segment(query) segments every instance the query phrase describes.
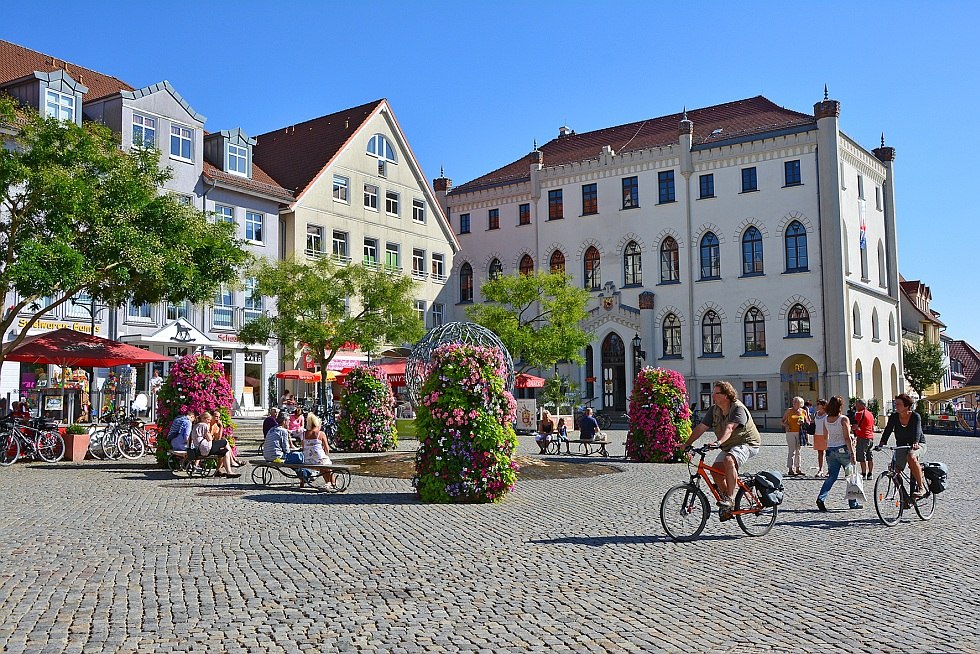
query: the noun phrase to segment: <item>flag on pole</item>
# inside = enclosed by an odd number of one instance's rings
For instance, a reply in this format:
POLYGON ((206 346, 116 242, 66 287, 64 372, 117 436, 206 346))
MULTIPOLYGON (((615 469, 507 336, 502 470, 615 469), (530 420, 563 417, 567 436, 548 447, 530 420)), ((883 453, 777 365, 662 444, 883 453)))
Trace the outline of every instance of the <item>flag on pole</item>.
POLYGON ((865 202, 860 200, 859 205, 860 233, 859 231, 860 250, 864 250, 867 249, 867 232, 865 214, 865 202))

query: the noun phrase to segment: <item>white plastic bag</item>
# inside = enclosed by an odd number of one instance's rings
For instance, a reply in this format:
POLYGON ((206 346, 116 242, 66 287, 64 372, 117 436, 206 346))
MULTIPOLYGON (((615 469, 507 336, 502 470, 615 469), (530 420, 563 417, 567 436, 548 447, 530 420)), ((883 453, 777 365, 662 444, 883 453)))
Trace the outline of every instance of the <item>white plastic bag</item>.
POLYGON ((858 502, 863 502, 867 500, 863 485, 862 478, 856 471, 847 476, 846 500, 850 501, 855 500, 858 502))

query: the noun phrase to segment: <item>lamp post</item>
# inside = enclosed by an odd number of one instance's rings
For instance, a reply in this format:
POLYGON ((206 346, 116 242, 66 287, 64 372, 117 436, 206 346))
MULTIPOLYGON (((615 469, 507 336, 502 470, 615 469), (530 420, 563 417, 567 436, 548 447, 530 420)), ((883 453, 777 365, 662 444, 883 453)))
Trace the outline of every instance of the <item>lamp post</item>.
POLYGON ((641 367, 646 356, 646 352, 641 349, 642 342, 637 332, 631 342, 633 348, 634 362, 634 375, 638 374, 641 367))
POLYGON ((95 325, 96 317, 111 307, 108 306, 104 306, 97 309, 94 296, 91 296, 89 303, 78 302, 74 297, 70 299, 70 304, 74 307, 80 307, 86 310, 90 316, 90 335, 95 335, 95 325))

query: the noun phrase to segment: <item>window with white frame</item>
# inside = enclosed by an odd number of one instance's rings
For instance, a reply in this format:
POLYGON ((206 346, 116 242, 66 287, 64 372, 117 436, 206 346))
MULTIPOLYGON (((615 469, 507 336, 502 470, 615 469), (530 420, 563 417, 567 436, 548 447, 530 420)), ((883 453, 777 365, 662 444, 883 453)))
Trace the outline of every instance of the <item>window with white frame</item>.
POLYGON ((349 192, 350 180, 346 177, 338 175, 333 175, 333 196, 334 200, 340 201, 345 203, 349 203, 349 192))
POLYGON ((171 157, 191 161, 192 157, 193 130, 189 128, 178 125, 171 125, 171 140, 170 153, 171 157))
POLYGON ((379 190, 377 186, 368 184, 364 184, 364 207, 376 211, 378 207, 378 194, 379 190))
POLYGON ((156 119, 138 114, 134 114, 132 128, 132 141, 133 147, 142 147, 149 148, 156 147, 156 119))
POLYGON ((74 121, 75 115, 75 96, 63 93, 50 89, 46 89, 45 102, 45 113, 46 117, 53 118, 60 120, 74 121))
POLYGON ((166 318, 168 322, 171 322, 180 319, 187 319, 189 315, 189 302, 186 301, 176 304, 168 302, 166 306, 166 318))
POLYGON ((442 326, 444 323, 445 310, 444 309, 444 304, 440 303, 433 303, 431 314, 432 327, 442 326))
POLYGON ((386 192, 386 213, 390 215, 399 216, 399 193, 390 190, 386 192))
POLYGON ((261 243, 263 242, 263 214, 249 211, 247 211, 245 225, 245 239, 251 241, 261 243))
POLYGON ((234 300, 232 291, 222 284, 216 296, 214 304, 212 308, 212 326, 216 328, 221 328, 230 329, 234 328, 234 300))
POLYGON ((130 300, 127 304, 127 319, 130 321, 137 321, 148 322, 152 320, 152 306, 147 302, 145 302, 138 304, 130 300))
POLYGON ((385 267, 389 270, 398 272, 401 271, 400 258, 400 244, 388 242, 386 245, 386 252, 385 267))
POLYGON ((188 206, 193 206, 193 196, 186 194, 175 193, 174 196, 181 205, 188 206))
POLYGON ((415 300, 414 305, 415 310, 418 318, 423 324, 425 323, 426 301, 424 300, 415 300))
POLYGON ((380 177, 387 177, 387 163, 397 163, 397 158, 395 149, 387 137, 381 134, 376 134, 370 138, 367 146, 366 153, 371 156, 376 157, 378 161, 378 173, 380 177))
POLYGON ((262 296, 257 293, 257 279, 253 277, 245 279, 243 284, 244 296, 244 322, 247 323, 252 321, 261 316, 263 308, 262 296))
POLYGON ((445 259, 443 254, 439 253, 433 253, 431 256, 431 273, 433 278, 437 281, 445 281, 445 259))
POLYGON ((425 205, 423 200, 416 198, 413 201, 413 212, 412 217, 414 222, 421 223, 425 223, 425 205))
POLYGON ((412 276, 416 278, 424 279, 426 275, 425 255, 426 256, 425 250, 417 248, 413 248, 412 263, 412 276))
POLYGON ((247 176, 248 172, 247 162, 248 158, 248 148, 232 144, 228 144, 228 170, 227 172, 240 175, 247 176))
POLYGON ((376 267, 378 264, 378 239, 366 238, 364 239, 363 256, 363 263, 370 267, 376 267))
POLYGON ((318 256, 323 253, 324 237, 324 228, 321 226, 308 224, 307 229, 306 252, 307 256, 318 256))
POLYGON ((348 234, 345 232, 334 230, 332 234, 332 255, 335 260, 342 263, 350 262, 348 234))
POLYGON ((235 223, 234 208, 230 206, 218 205, 216 203, 214 211, 216 221, 221 221, 229 223, 235 223))

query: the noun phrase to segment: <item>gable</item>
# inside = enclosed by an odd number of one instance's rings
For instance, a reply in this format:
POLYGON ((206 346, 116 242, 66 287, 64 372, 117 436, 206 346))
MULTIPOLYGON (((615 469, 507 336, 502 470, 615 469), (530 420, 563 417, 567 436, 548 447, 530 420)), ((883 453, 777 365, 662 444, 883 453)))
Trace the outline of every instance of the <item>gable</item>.
POLYGON ((178 122, 180 122, 202 128, 207 118, 195 111, 167 80, 133 91, 124 91, 119 94, 130 107, 170 118, 178 122))

